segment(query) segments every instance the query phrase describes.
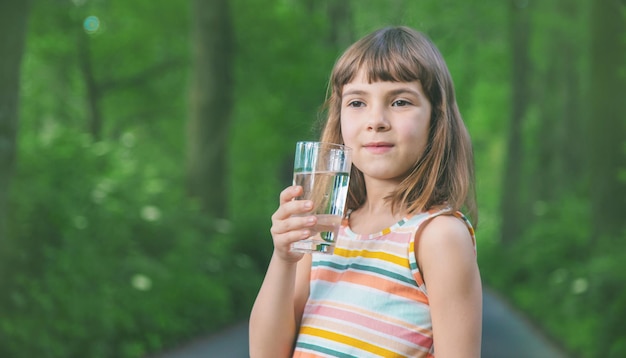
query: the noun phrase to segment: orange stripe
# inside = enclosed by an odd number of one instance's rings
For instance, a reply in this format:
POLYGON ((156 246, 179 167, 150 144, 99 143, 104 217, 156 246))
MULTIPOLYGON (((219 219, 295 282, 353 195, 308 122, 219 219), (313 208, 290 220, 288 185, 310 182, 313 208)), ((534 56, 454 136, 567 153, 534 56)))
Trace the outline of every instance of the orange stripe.
POLYGON ((318 267, 311 272, 311 281, 316 279, 336 283, 340 281, 347 282, 373 288, 379 290, 426 304, 428 304, 428 300, 423 293, 416 287, 412 287, 404 286, 396 282, 367 273, 363 273, 351 271, 347 271, 339 273, 322 267, 318 267))

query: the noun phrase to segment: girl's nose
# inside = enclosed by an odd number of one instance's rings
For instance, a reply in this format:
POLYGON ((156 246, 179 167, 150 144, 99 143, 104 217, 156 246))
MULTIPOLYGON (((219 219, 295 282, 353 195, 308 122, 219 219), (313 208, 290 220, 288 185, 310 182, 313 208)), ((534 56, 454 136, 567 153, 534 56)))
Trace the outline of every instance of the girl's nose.
POLYGON ((369 119, 367 125, 367 129, 373 131, 379 132, 388 130, 390 127, 390 123, 388 120, 384 111, 380 110, 381 111, 372 111, 369 119))

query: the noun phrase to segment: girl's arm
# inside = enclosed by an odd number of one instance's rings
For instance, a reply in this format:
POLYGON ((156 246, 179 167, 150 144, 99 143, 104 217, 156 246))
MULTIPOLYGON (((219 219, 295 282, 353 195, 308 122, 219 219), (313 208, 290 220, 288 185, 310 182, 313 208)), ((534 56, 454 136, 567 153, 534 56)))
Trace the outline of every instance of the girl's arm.
POLYGON ((435 352, 437 358, 480 357, 482 322, 482 287, 475 253, 474 244, 466 226, 462 221, 455 217, 442 215, 434 218, 423 230, 419 239, 418 260, 427 289, 431 311, 435 352))
POLYGON ((315 216, 294 217, 293 215, 305 213, 310 210, 312 204, 308 201, 296 201, 292 200, 303 192, 301 187, 291 187, 284 190, 280 196, 280 206, 272 217, 272 226, 271 231, 274 243, 274 251, 264 280, 251 312, 249 326, 249 348, 251 357, 269 357, 274 358, 291 356, 294 342, 308 294, 311 260, 310 255, 289 252, 289 248, 292 242, 304 239, 310 236, 310 227, 315 224, 315 216))
POLYGON ((301 284, 296 284, 304 280, 296 280, 296 276, 307 276, 307 272, 310 272, 310 267, 305 267, 306 264, 310 265, 310 256, 297 263, 287 263, 277 258, 274 253, 269 266, 264 281, 254 304, 250 318, 249 328, 250 336, 250 357, 291 357, 293 346, 308 293, 308 281, 306 281, 306 293, 301 284))

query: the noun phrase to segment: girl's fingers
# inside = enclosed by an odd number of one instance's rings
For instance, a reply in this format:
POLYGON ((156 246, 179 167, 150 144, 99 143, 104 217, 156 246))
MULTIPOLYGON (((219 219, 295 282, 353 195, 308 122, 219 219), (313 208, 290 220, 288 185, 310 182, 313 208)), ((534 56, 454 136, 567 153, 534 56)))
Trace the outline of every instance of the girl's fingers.
POLYGON ((290 186, 282 191, 280 195, 280 202, 281 206, 282 204, 290 201, 302 194, 303 190, 301 186, 290 186))
POLYGON ((282 204, 277 210, 272 217, 272 220, 284 220, 293 216, 297 215, 302 216, 306 214, 311 211, 313 207, 313 203, 309 200, 293 200, 282 204))
POLYGON ((311 236, 312 235, 311 230, 307 229, 303 229, 299 230, 295 230, 284 234, 282 238, 284 242, 290 244, 298 241, 303 240, 311 236))
POLYGON ((296 242, 306 239, 313 235, 310 229, 303 228, 305 229, 292 230, 281 234, 273 234, 274 247, 274 251, 277 255, 277 256, 286 261, 295 262, 299 260, 303 257, 303 253, 293 252, 291 250, 291 245, 296 242))
POLYGON ((316 224, 317 218, 314 216, 295 216, 282 220, 273 220, 272 227, 270 231, 274 235, 279 235, 284 233, 288 233, 292 231, 301 230, 310 230, 310 228, 316 224))
POLYGON ((280 195, 280 205, 276 212, 273 214, 272 219, 274 222, 278 220, 283 220, 294 215, 302 215, 312 210, 313 204, 310 200, 295 200, 302 192, 302 187, 298 186, 291 186, 282 191, 280 195))
POLYGON ((314 234, 313 227, 317 223, 317 218, 310 214, 313 208, 313 203, 309 200, 298 200, 297 198, 302 195, 303 190, 301 186, 291 186, 282 191, 280 195, 280 206, 272 216, 272 226, 270 230, 273 240, 276 253, 282 258, 289 261, 298 261, 303 255, 299 253, 291 253, 290 248, 292 243, 308 238, 314 234))

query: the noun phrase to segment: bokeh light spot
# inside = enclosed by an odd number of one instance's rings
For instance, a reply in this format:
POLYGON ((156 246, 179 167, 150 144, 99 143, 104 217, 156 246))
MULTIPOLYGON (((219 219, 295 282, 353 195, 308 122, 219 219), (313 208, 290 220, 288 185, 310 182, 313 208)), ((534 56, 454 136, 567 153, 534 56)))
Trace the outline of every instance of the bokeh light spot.
POLYGON ((144 206, 141 210, 141 217, 145 220, 151 222, 158 221, 161 217, 161 213, 160 209, 156 207, 151 205, 146 205, 148 206, 144 206))
POLYGON ((85 30, 88 34, 93 34, 97 32, 100 28, 100 22, 99 17, 91 15, 93 16, 88 16, 84 21, 83 26, 85 30))
POLYGON ((578 295, 583 293, 587 291, 589 284, 587 279, 585 278, 578 278, 573 281, 572 282, 571 286, 571 290, 573 294, 578 295))
POLYGON ((148 276, 141 274, 135 274, 131 279, 131 286, 140 291, 145 291, 149 290, 152 286, 152 281, 148 276))

